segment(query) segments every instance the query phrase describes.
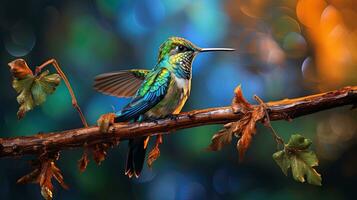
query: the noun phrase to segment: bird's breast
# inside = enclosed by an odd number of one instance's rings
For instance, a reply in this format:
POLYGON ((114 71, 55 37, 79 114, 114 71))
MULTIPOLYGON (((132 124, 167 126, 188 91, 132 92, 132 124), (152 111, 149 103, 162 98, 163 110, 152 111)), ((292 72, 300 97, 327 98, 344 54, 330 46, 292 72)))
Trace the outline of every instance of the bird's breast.
POLYGON ((190 94, 191 84, 191 79, 187 79, 175 77, 176 87, 179 89, 177 90, 181 90, 180 95, 179 102, 176 108, 173 112, 173 114, 178 114, 182 109, 188 98, 190 94))
POLYGON ((149 110, 146 114, 147 116, 152 117, 164 117, 171 114, 177 114, 180 112, 188 98, 190 94, 191 80, 188 79, 178 78, 176 76, 172 76, 171 82, 168 89, 167 93, 163 99, 153 108, 149 110))
POLYGON ((183 95, 189 96, 190 92, 191 84, 191 80, 189 79, 179 78, 175 76, 176 87, 179 89, 183 90, 183 95))

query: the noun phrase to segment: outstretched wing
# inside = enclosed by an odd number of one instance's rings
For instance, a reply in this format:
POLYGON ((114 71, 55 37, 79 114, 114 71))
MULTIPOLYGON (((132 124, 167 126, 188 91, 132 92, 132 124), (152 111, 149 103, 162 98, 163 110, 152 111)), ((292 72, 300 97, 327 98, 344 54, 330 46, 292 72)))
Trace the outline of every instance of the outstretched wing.
POLYGON ((94 85, 94 89, 105 94, 120 97, 130 97, 134 96, 136 92, 142 83, 145 79, 146 75, 150 72, 150 70, 140 69, 134 69, 130 70, 126 70, 115 72, 102 74, 95 77, 94 85))
POLYGON ((155 73, 148 75, 144 82, 138 91, 136 95, 129 104, 120 111, 117 114, 116 122, 122 121, 126 121, 130 119, 133 119, 138 117, 152 108, 162 100, 165 96, 168 90, 171 79, 171 74, 166 68, 162 68, 162 69, 155 73))

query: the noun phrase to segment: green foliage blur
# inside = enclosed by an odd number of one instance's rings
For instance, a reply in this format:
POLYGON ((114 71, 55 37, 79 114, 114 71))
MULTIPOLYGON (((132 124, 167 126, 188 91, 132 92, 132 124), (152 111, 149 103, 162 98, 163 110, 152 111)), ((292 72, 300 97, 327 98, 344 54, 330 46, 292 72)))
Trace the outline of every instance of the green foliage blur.
MULTIPOLYGON (((16 113, 18 108, 16 91, 12 88, 8 62, 18 58, 24 58, 30 66, 37 66, 54 57, 68 77, 84 114, 90 124, 94 124, 101 114, 118 110, 129 101, 99 94, 92 89, 93 77, 101 73, 132 68, 152 68, 155 64, 160 44, 170 36, 185 37, 201 47, 230 47, 238 49, 235 54, 209 53, 197 57, 193 65, 193 78, 191 95, 183 111, 204 108, 230 105, 234 88, 241 83, 244 95, 250 102, 255 103, 252 97, 255 93, 265 101, 302 96, 357 83, 357 5, 351 0, 224 0, 181 1, 167 0, 51 0, 27 0, 1 0, 0 8, 0 137, 22 136, 81 127, 80 118, 71 105, 71 99, 63 82, 58 87, 53 95, 48 96, 46 102, 38 108, 28 112, 22 121, 17 120, 16 113)), ((76 164, 83 150, 63 151, 58 163, 70 188, 67 192, 56 185, 54 199, 151 199, 155 200, 190 199, 354 199, 357 180, 356 139, 357 133, 357 112, 345 107, 301 117, 291 122, 279 121, 272 124, 286 142, 291 135, 297 133, 311 139, 320 162, 317 168, 323 177, 322 187, 299 183, 283 174, 272 158, 277 146, 267 129, 259 127, 243 163, 238 163, 238 156, 234 143, 219 152, 205 152, 213 134, 220 129, 220 124, 183 130, 164 138, 160 158, 155 162, 152 170, 145 167, 140 179, 129 179, 123 174, 127 148, 126 142, 111 150, 106 160, 98 167, 92 160, 84 173, 80 174, 76 164)), ((38 185, 16 185, 16 180, 31 170, 27 162, 34 157, 0 159, 0 199, 41 199, 38 185)))

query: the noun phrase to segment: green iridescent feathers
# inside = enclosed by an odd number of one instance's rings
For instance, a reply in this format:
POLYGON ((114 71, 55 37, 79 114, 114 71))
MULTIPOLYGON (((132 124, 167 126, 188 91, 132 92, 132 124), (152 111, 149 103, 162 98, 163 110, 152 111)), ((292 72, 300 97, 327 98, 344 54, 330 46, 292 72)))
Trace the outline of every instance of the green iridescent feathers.
MULTIPOLYGON (((158 72, 160 73, 154 73, 150 76, 147 79, 139 90, 138 94, 139 96, 143 96, 147 94, 149 92, 155 92, 159 90, 159 89, 162 90, 164 85, 167 85, 167 81, 169 80, 170 74, 169 70, 165 69, 167 68, 163 68, 158 72)), ((160 92, 162 91, 158 91, 160 92)))
POLYGON ((165 56, 169 55, 172 49, 173 50, 176 46, 180 45, 191 48, 192 49, 199 49, 194 44, 187 40, 183 38, 177 37, 170 37, 168 40, 161 45, 159 50, 158 59, 159 62, 165 58, 165 56))
POLYGON ((168 90, 171 79, 171 75, 170 71, 165 68, 161 68, 161 69, 157 71, 153 71, 152 73, 148 74, 146 79, 144 83, 143 83, 131 102, 122 110, 118 113, 117 120, 122 121, 138 117, 153 107, 162 100, 165 96, 168 90))
MULTIPOLYGON (((105 94, 120 97, 130 97, 134 96, 144 80, 150 71, 151 70, 137 69, 131 70, 126 70, 115 72, 102 74, 96 77, 94 84, 94 89, 105 94)), ((164 58, 168 59, 171 52, 179 45, 193 49, 199 49, 189 41, 185 39, 177 37, 171 37, 160 46, 159 54, 158 59, 158 67, 160 62, 162 62, 164 58)), ((179 53, 177 56, 172 59, 176 60, 180 57, 179 53)), ((150 80, 147 80, 147 85, 150 85, 150 80)), ((144 91, 146 86, 141 89, 144 91)))

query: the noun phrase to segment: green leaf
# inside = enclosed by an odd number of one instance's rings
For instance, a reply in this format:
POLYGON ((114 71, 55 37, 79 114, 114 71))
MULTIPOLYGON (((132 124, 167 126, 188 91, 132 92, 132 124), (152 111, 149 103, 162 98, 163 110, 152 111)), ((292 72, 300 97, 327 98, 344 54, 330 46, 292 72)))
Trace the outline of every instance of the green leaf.
POLYGON ((295 180, 302 182, 305 182, 305 176, 308 184, 319 185, 320 187, 322 179, 321 176, 313 167, 318 166, 318 160, 314 152, 310 151, 304 151, 297 153, 297 155, 291 156, 291 160, 292 174, 295 180))
POLYGON ((34 81, 33 87, 31 88, 31 92, 32 92, 35 104, 35 105, 39 105, 46 101, 46 98, 48 95, 53 93, 60 82, 60 77, 58 74, 54 74, 48 75, 50 71, 46 71, 41 74, 34 81))
POLYGON ((318 160, 316 154, 312 151, 307 149, 311 146, 311 140, 307 139, 300 135, 296 134, 297 135, 292 135, 289 141, 285 146, 284 150, 277 152, 273 154, 273 158, 282 170, 286 176, 290 167, 291 169, 292 175, 295 180, 300 182, 304 182, 306 181, 310 184, 321 186, 321 182, 322 180, 321 176, 313 167, 318 166, 318 160))
POLYGON ((292 134, 287 145, 288 148, 299 150, 304 150, 308 148, 309 148, 312 143, 312 141, 311 140, 306 138, 301 135, 297 134, 294 134, 293 136, 292 134))
POLYGON ((287 177, 288 174, 288 170, 290 167, 290 161, 288 157, 287 156, 284 151, 279 151, 273 154, 273 158, 279 166, 283 172, 287 177))
POLYGON ((45 102, 47 96, 53 93, 59 84, 61 79, 59 75, 55 73, 49 75, 49 71, 45 71, 37 76, 31 75, 33 74, 28 75, 22 79, 14 78, 12 85, 18 94, 17 100, 20 105, 19 110, 17 114, 19 119, 23 118, 26 112, 30 111, 36 106, 40 105, 45 102))
POLYGON ((20 105, 20 107, 17 114, 19 119, 23 117, 25 113, 33 108, 33 104, 34 104, 31 94, 30 89, 33 83, 33 79, 34 79, 33 75, 29 75, 24 78, 25 79, 17 80, 19 79, 14 79, 12 85, 13 87, 19 95, 18 94, 17 100, 20 105))

